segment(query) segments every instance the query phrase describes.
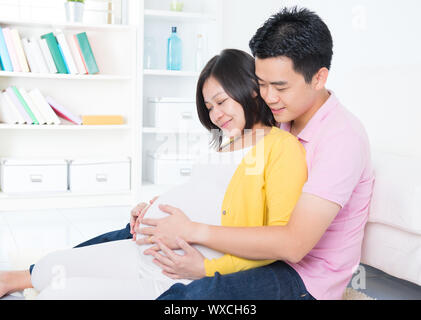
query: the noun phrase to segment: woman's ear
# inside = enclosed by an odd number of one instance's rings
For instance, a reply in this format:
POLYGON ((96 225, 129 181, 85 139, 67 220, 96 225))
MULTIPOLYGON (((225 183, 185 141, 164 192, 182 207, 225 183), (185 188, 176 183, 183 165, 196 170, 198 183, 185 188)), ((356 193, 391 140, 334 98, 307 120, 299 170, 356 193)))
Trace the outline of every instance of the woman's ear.
POLYGON ((313 84, 314 89, 319 90, 320 90, 326 87, 324 86, 326 85, 329 73, 329 71, 327 68, 323 67, 314 75, 313 80, 313 84))
POLYGON ((252 97, 255 98, 258 96, 258 93, 254 91, 252 93, 252 97))

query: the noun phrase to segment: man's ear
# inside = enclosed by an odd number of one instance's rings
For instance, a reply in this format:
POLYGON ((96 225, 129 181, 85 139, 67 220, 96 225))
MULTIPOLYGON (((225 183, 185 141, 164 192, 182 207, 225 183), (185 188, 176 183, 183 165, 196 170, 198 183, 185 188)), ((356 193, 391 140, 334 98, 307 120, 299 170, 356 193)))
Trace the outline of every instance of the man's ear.
POLYGON ((314 89, 319 90, 320 90, 326 87, 324 86, 326 85, 329 73, 329 70, 326 68, 324 67, 320 69, 313 77, 312 86, 313 84, 314 89))

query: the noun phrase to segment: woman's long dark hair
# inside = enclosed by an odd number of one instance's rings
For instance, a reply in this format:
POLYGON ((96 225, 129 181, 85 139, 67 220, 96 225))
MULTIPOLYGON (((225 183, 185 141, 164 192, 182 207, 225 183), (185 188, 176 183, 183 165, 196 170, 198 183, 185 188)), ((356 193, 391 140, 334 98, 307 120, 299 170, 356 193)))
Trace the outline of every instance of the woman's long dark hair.
POLYGON ((233 99, 241 105, 244 111, 246 124, 244 129, 251 129, 255 124, 260 123, 266 126, 275 126, 276 124, 273 114, 260 95, 258 82, 255 73, 255 62, 253 57, 247 53, 243 51, 235 49, 225 49, 221 53, 210 60, 201 72, 197 85, 196 96, 196 103, 198 116, 203 126, 207 129, 212 132, 212 139, 211 144, 216 148, 220 148, 222 141, 222 130, 212 123, 203 96, 203 87, 207 79, 212 77, 220 83, 226 93, 233 99))

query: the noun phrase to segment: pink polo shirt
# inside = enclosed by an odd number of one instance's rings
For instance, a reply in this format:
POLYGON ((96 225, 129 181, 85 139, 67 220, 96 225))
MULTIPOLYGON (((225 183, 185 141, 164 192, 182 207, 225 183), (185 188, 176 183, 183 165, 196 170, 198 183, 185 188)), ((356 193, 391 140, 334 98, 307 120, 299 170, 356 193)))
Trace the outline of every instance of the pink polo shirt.
MULTIPOLYGON (((306 150, 306 157, 308 169, 308 179, 303 188, 303 193, 308 193, 341 205, 341 209, 316 246, 298 263, 289 263, 300 275, 308 291, 317 299, 341 299, 345 289, 351 278, 353 273, 360 263, 361 249, 365 225, 367 221, 369 208, 374 182, 374 176, 371 162, 369 141, 363 126, 357 118, 344 108, 331 91, 331 96, 312 118, 304 129, 297 137, 306 150)), ((283 123, 280 128, 290 132, 290 123, 283 123)))

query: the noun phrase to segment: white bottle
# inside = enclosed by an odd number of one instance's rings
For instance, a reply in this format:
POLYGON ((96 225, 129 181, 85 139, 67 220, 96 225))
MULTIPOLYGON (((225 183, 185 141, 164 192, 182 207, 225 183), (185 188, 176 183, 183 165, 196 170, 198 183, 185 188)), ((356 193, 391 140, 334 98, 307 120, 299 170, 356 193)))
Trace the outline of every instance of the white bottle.
POLYGON ((204 68, 205 62, 205 53, 204 42, 204 38, 202 34, 198 34, 197 37, 196 49, 195 64, 195 70, 198 72, 202 71, 203 66, 204 68))

